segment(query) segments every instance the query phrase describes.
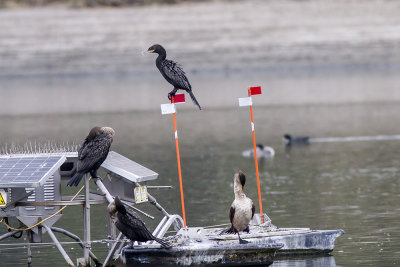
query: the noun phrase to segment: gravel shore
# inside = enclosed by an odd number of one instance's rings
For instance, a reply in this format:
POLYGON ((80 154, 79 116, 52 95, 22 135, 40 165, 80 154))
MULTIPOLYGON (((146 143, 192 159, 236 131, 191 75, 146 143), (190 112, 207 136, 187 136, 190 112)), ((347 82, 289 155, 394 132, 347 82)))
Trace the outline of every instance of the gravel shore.
MULTIPOLYGON (((346 1, 342 0, 280 1, 249 0, 245 1, 220 1, 122 8, 73 9, 63 7, 52 7, 29 9, 5 9, 0 11, 0 114, 14 114, 94 112, 106 112, 138 110, 159 110, 159 104, 167 102, 166 94, 172 89, 163 79, 154 65, 155 55, 143 54, 151 44, 160 43, 167 48, 168 56, 182 64, 193 86, 196 97, 204 109, 237 107, 237 97, 244 96, 248 85, 262 85, 267 95, 256 100, 258 105, 283 105, 338 104, 382 102, 399 102, 400 66, 400 1, 346 1)), ((189 103, 181 108, 196 109, 189 103)))
POLYGON ((321 64, 376 64, 398 64, 400 60, 400 1, 346 1, 342 0, 328 1, 274 1, 253 0, 249 1, 216 1, 209 3, 191 3, 176 5, 158 5, 142 7, 119 8, 73 9, 58 7, 27 9, 0 9, 0 75, 17 74, 50 74, 147 71, 152 66, 147 57, 142 56, 141 52, 154 43, 162 43, 167 49, 172 57, 183 62, 189 62, 188 71, 243 69, 242 68, 310 66, 321 64))

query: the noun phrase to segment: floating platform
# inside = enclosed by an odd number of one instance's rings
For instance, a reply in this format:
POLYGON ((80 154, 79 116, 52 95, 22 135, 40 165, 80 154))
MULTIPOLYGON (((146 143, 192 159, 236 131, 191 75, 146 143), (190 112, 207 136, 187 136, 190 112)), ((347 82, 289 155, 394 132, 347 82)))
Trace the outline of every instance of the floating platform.
POLYGON ((334 248, 334 243, 337 237, 341 236, 345 232, 342 230, 312 230, 308 228, 278 228, 270 224, 268 226, 264 225, 252 225, 250 228, 250 233, 241 233, 241 238, 249 242, 248 244, 239 244, 238 238, 236 234, 219 235, 223 228, 212 228, 190 227, 180 229, 176 235, 166 239, 172 244, 172 248, 162 248, 157 244, 142 245, 138 246, 124 248, 121 255, 122 261, 128 265, 184 265, 182 266, 197 265, 234 266, 257 265, 269 265, 273 263, 275 255, 280 256, 320 255, 329 254, 334 248))
MULTIPOLYGON (((47 233, 70 267, 75 265, 53 232, 59 232, 78 242, 83 247, 84 257, 76 259, 79 265, 86 266, 93 260, 98 267, 100 261, 78 236, 63 229, 52 226, 61 216, 60 211, 70 205, 84 205, 84 237, 90 241, 89 209, 91 204, 111 203, 114 195, 122 196, 126 205, 139 204, 145 199, 165 216, 153 232, 154 236, 165 239, 171 243, 171 248, 163 248, 153 241, 130 247, 124 245, 127 240, 122 238, 122 233, 116 234, 116 228, 111 219, 109 224, 110 244, 108 254, 102 266, 174 266, 178 265, 185 266, 193 265, 224 266, 269 265, 273 263, 275 257, 295 257, 303 255, 320 255, 327 254, 333 250, 336 238, 343 234, 343 230, 312 230, 308 228, 277 228, 266 214, 254 214, 249 233, 241 233, 241 238, 249 242, 241 245, 236 234, 220 234, 223 230, 222 226, 204 227, 184 227, 183 219, 178 215, 168 213, 140 183, 156 179, 159 174, 115 152, 110 152, 102 167, 107 173, 104 179, 93 179, 99 190, 89 192, 89 177, 85 177, 85 194, 79 197, 79 192, 74 196, 62 196, 61 187, 61 178, 69 179, 75 173, 77 153, 56 154, 18 155, 0 157, 0 161, 12 163, 2 165, 4 173, 18 172, 20 177, 15 182, 13 177, 5 175, 0 179, 1 193, 5 204, 0 210, 0 217, 14 217, 25 225, 21 228, 0 236, 0 241, 7 238, 20 231, 26 231, 28 243, 42 243, 42 233, 47 233), (25 171, 26 166, 41 165, 35 173, 25 171), (173 227, 174 235, 164 236, 173 227), (148 193, 142 200, 143 192, 148 193)), ((32 261, 30 245, 27 245, 28 253, 28 266, 32 261)), ((144 216, 153 217, 135 207, 131 207, 144 216)))
POLYGON ((214 242, 198 242, 194 241, 184 245, 174 246, 171 248, 125 248, 122 253, 122 257, 127 266, 163 266, 167 265, 172 266, 177 266, 204 265, 208 266, 212 265, 219 266, 247 266, 262 265, 266 266, 273 263, 276 251, 281 248, 284 244, 272 243, 253 243, 243 244, 219 245, 214 242))

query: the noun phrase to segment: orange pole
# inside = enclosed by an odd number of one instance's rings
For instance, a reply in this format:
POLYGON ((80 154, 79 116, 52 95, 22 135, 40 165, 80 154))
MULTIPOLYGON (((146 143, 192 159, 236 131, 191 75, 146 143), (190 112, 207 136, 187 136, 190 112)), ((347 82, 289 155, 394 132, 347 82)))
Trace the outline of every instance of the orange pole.
MULTIPOLYGON (((263 215, 262 207, 262 203, 260 186, 259 171, 258 166, 258 162, 256 148, 255 129, 254 125, 253 112, 252 105, 250 105, 251 124, 252 130, 253 143, 254 151, 255 166, 256 170, 257 183, 259 200, 259 204, 261 219, 261 223, 263 223, 263 218, 262 213, 263 215)), ((249 96, 251 96, 250 92, 250 88, 249 91, 249 96)))
MULTIPOLYGON (((174 128, 175 138, 176 148, 177 158, 178 168, 179 178, 180 188, 181 200, 182 210, 182 214, 184 225, 185 228, 186 226, 186 218, 185 214, 184 197, 183 190, 182 177, 181 170, 180 157, 178 139, 177 129, 176 118, 176 113, 173 113, 174 128)), ((171 102, 173 103, 173 98, 172 96, 171 102)))

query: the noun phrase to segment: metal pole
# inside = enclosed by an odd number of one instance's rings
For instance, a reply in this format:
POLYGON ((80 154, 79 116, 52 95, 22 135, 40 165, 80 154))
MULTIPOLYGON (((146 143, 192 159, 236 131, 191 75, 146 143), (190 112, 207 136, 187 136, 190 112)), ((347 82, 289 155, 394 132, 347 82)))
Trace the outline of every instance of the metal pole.
POLYGON ((32 256, 31 247, 29 243, 27 245, 27 249, 28 263, 28 267, 31 267, 32 265, 31 266, 32 262, 32 256))
POLYGON ((120 239, 122 238, 122 233, 120 232, 118 236, 115 241, 115 242, 112 246, 102 266, 104 267, 107 266, 108 263, 114 254, 115 252, 120 239))
POLYGON ((8 232, 0 236, 0 241, 7 238, 12 236, 17 233, 21 231, 10 231, 12 232, 8 232))
MULTIPOLYGON (((180 157, 179 148, 178 137, 176 121, 176 113, 173 113, 174 129, 175 136, 176 150, 177 156, 178 170, 179 178, 180 190, 181 198, 182 212, 182 216, 184 224, 184 227, 186 227, 186 218, 185 214, 184 197, 183 190, 182 177, 181 170, 180 157)), ((172 100, 173 102, 173 98, 172 96, 172 100)))
POLYGON ((64 258, 67 262, 69 266, 75 266, 70 258, 61 245, 52 231, 47 225, 43 224, 43 226, 47 231, 49 235, 57 247, 64 258))
POLYGON ((122 203, 134 210, 140 213, 149 218, 154 220, 154 217, 139 209, 133 206, 128 202, 123 200, 121 200, 122 203))
MULTIPOLYGON (((51 229, 52 231, 61 233, 73 239, 78 242, 81 247, 84 248, 84 245, 81 239, 76 235, 64 229, 56 227, 51 227, 51 229)), ((97 257, 91 252, 93 251, 89 251, 90 256, 96 264, 96 265, 100 265, 101 264, 97 257)))
MULTIPOLYGON (((251 124, 253 141, 254 153, 255 166, 256 170, 257 183, 259 202, 260 213, 261 219, 261 223, 263 223, 263 218, 262 203, 260 185, 259 173, 258 164, 257 153, 256 148, 256 144, 255 131, 254 122, 252 105, 249 106, 250 108, 251 124)), ((248 93, 250 97, 251 95, 250 87, 248 93)))
MULTIPOLYGON (((108 202, 111 203, 115 200, 113 198, 112 196, 102 182, 101 179, 97 179, 99 178, 95 179, 94 180, 95 183, 105 196, 108 202)), ((126 202, 127 201, 122 201, 124 204, 137 211, 149 218, 154 219, 154 217, 140 210, 135 207, 134 207, 126 202)))
POLYGON ((85 266, 90 266, 90 259, 89 252, 91 248, 90 241, 91 238, 90 233, 90 202, 89 181, 89 176, 87 173, 84 178, 85 184, 85 194, 84 215, 84 249, 83 247, 84 255, 85 266))
MULTIPOLYGON (((155 206, 158 210, 160 210, 163 215, 166 216, 170 216, 170 215, 157 201, 152 195, 148 193, 148 197, 149 203, 150 203, 155 206)), ((138 186, 141 186, 137 183, 134 183, 138 186)))
MULTIPOLYGON (((174 131, 175 137, 176 147, 177 159, 179 178, 180 187, 181 201, 183 222, 183 226, 186 227, 186 219, 184 203, 184 198, 182 180, 181 167, 180 160, 179 145, 177 129, 176 116, 176 106, 175 96, 172 96, 170 100, 171 100, 171 104, 161 104, 161 114, 165 115, 166 114, 173 114, 174 131)), ((148 199, 150 203, 154 205, 166 216, 170 219, 170 216, 161 205, 157 203, 156 199, 149 194, 148 195, 148 199)), ((184 102, 184 94, 178 96, 180 98, 176 98, 179 103, 184 102)), ((179 229, 183 227, 177 222, 173 225, 179 229)), ((156 228, 162 227, 163 222, 165 222, 164 218, 156 228)), ((138 183, 135 184, 138 185, 138 183)))
MULTIPOLYGON (((95 183, 105 196, 108 202, 111 203, 115 200, 113 198, 112 196, 104 185, 100 179, 94 179, 94 181, 95 183)), ((124 201, 122 200, 123 203, 129 207, 135 210, 149 218, 154 219, 154 217, 146 213, 135 207, 131 205, 126 201, 124 201)))
POLYGON ((95 183, 105 196, 108 202, 111 203, 115 200, 113 198, 112 196, 104 185, 100 179, 96 178, 94 180, 95 183))
POLYGON ((33 233, 31 230, 29 230, 26 232, 28 244, 27 245, 28 267, 31 267, 32 257, 31 252, 31 248, 30 243, 33 242, 32 232, 33 233))
MULTIPOLYGON (((108 239, 113 240, 115 240, 117 235, 116 234, 116 228, 112 218, 111 217, 110 215, 108 218, 108 226, 109 224, 108 233, 109 231, 108 235, 108 239)), ((108 242, 107 247, 108 245, 108 251, 110 252, 112 247, 108 242)))

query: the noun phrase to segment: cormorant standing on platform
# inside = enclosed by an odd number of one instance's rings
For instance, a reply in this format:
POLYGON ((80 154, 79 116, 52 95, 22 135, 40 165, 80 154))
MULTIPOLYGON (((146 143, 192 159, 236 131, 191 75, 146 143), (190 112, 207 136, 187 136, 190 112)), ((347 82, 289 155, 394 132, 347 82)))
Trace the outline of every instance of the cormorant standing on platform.
POLYGON ((229 215, 231 223, 231 227, 222 231, 221 234, 230 233, 238 233, 239 244, 245 244, 249 242, 240 238, 239 231, 245 231, 249 233, 249 224, 254 215, 255 211, 255 207, 251 199, 246 196, 243 191, 243 188, 245 184, 246 178, 242 171, 237 171, 234 176, 234 191, 235 199, 231 206, 229 215))
POLYGON ((112 128, 108 127, 99 127, 97 126, 92 128, 79 150, 78 153, 77 171, 75 175, 68 181, 67 186, 77 186, 81 180, 84 175, 89 172, 92 178, 98 178, 97 171, 98 169, 107 157, 115 132, 112 128))
POLYGON ((156 241, 164 247, 169 247, 171 246, 168 242, 158 238, 154 237, 150 231, 146 227, 144 223, 138 215, 130 208, 125 206, 121 201, 117 195, 113 202, 108 205, 107 209, 109 213, 113 219, 118 230, 128 238, 132 241, 132 247, 134 241, 142 242, 146 242, 152 240, 156 241))
POLYGON ((156 61, 156 65, 159 70, 163 76, 170 84, 174 86, 174 88, 168 95, 169 100, 173 96, 174 96, 178 89, 184 90, 189 93, 192 100, 199 108, 201 111, 201 107, 195 97, 192 91, 192 88, 185 73, 181 67, 178 63, 171 60, 166 59, 166 51, 160 44, 155 44, 148 49, 148 53, 157 53, 158 55, 156 61))

